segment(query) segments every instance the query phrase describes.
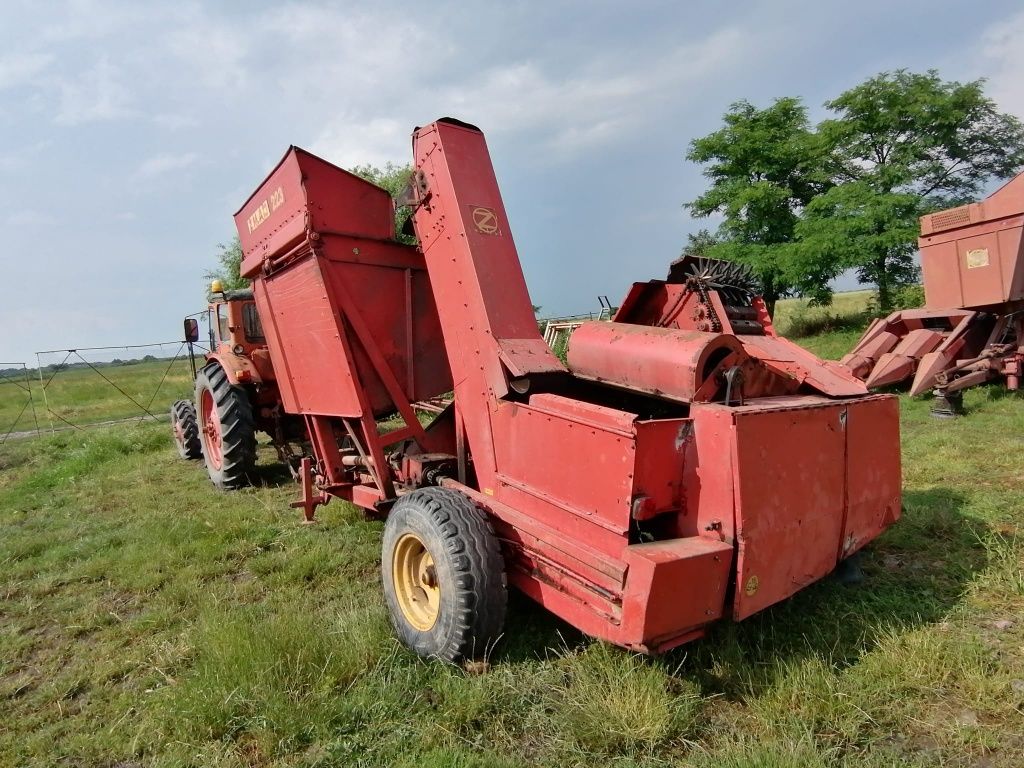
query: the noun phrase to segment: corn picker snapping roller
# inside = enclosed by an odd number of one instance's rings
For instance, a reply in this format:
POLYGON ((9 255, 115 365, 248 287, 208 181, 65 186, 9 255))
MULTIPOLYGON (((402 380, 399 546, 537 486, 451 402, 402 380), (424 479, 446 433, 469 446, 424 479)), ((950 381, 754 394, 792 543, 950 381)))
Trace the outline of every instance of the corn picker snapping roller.
POLYGON ((933 415, 950 416, 960 413, 963 389, 1004 377, 1009 390, 1019 390, 1024 352, 1024 174, 1020 174, 981 202, 922 216, 919 245, 926 300, 924 309, 903 310, 873 321, 855 348, 840 361, 871 388, 900 384, 913 377, 909 393, 916 395, 934 390, 933 415))
POLYGON ((779 337, 746 275, 732 266, 687 257, 674 264, 667 279, 634 284, 611 322, 584 322, 569 339, 566 366, 540 336, 482 131, 456 120, 443 119, 413 132, 414 176, 400 203, 410 206, 418 248, 395 241, 394 202, 387 192, 294 146, 235 216, 244 254, 242 271, 251 281, 285 412, 303 417, 314 454, 301 461, 301 507, 307 520, 332 497, 346 500, 385 520, 381 574, 392 621, 402 641, 420 654, 448 659, 484 655, 501 634, 510 584, 584 632, 629 648, 657 653, 698 637, 718 618, 743 619, 824 577, 899 517, 901 492, 897 401, 892 395, 873 395, 843 367, 823 361, 779 337), (425 426, 417 419, 411 403, 451 392, 454 401, 425 426), (384 432, 377 421, 398 413, 400 426, 384 432))

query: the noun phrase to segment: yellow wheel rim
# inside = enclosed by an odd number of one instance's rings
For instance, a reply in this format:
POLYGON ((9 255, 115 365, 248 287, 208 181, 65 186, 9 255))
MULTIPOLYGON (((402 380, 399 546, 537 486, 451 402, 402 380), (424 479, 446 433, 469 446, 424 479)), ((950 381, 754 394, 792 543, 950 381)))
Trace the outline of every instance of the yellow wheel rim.
POLYGON ((418 631, 428 631, 433 627, 438 617, 440 605, 440 592, 433 558, 419 537, 410 533, 405 533, 399 539, 394 549, 392 560, 392 573, 398 604, 406 620, 418 631))

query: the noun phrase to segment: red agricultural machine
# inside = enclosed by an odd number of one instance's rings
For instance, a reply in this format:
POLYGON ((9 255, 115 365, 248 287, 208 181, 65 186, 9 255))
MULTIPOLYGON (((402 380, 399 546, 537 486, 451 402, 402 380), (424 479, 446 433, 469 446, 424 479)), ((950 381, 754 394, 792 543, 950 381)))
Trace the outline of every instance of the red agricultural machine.
POLYGON ((667 279, 635 284, 611 322, 584 322, 568 342, 568 366, 541 339, 483 134, 471 125, 444 118, 413 134, 414 177, 400 203, 410 206, 418 247, 396 242, 389 193, 294 146, 234 217, 245 253, 241 271, 251 280, 285 411, 304 418, 314 453, 301 464, 302 508, 307 519, 333 497, 353 502, 385 521, 381 570, 392 622, 403 642, 422 655, 451 660, 485 654, 503 630, 507 585, 515 586, 581 631, 628 648, 657 653, 698 637, 720 617, 743 619, 823 577, 899 518, 901 489, 897 400, 891 395, 873 395, 843 367, 819 359, 775 334, 764 305, 734 266, 688 258, 675 264, 667 279), (411 403, 453 391, 455 400, 426 426, 417 419, 411 403), (399 426, 384 432, 377 422, 397 412, 399 426))
POLYGON ((951 416, 961 412, 962 393, 966 388, 1004 377, 1009 390, 1019 390, 1024 353, 1024 174, 1018 175, 983 201, 921 217, 920 253, 927 306, 923 309, 903 310, 873 322, 853 350, 840 361, 871 388, 900 384, 913 376, 910 392, 914 396, 934 389, 934 415, 951 416))
POLYGON ((297 472, 303 446, 307 441, 303 419, 284 412, 261 323, 251 290, 224 291, 219 280, 210 285, 213 299, 207 310, 210 351, 202 368, 197 371, 191 345, 199 339, 198 321, 185 319, 185 338, 188 343, 195 382, 195 401, 178 400, 171 407, 172 428, 179 453, 185 459, 203 459, 211 479, 216 486, 224 490, 236 489, 249 483, 256 460, 256 431, 267 432, 281 460, 297 472))

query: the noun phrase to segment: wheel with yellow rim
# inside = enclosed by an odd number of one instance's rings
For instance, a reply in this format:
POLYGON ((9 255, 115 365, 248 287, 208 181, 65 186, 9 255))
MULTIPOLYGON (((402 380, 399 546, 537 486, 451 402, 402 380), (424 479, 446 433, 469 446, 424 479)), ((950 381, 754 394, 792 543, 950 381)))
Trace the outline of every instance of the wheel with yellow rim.
POLYGON ((507 603, 504 563, 499 543, 485 514, 467 496, 452 489, 431 487, 414 491, 400 498, 390 511, 385 528, 382 552, 382 577, 391 620, 397 634, 404 644, 420 655, 451 661, 485 656, 501 635, 507 603))

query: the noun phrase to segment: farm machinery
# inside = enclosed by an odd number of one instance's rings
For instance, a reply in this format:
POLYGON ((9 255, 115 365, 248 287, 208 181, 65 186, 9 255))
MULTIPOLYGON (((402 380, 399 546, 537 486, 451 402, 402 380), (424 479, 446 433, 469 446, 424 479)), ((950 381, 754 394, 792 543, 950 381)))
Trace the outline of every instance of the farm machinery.
POLYGON ((872 395, 846 368, 819 359, 777 335, 748 275, 722 263, 690 258, 674 263, 666 279, 635 283, 610 322, 585 322, 571 335, 564 365, 541 339, 483 133, 448 117, 413 132, 414 176, 398 203, 410 206, 417 247, 395 240, 394 202, 387 192, 294 146, 234 216, 243 249, 242 274, 250 278, 284 412, 303 418, 313 453, 300 462, 301 498, 294 503, 311 522, 318 506, 340 498, 383 520, 382 580, 392 622, 401 641, 421 655, 453 660, 486 654, 502 633, 509 585, 514 586, 586 634, 641 652, 658 653, 699 637, 720 618, 744 619, 820 579, 878 535, 901 515, 901 488, 897 400, 892 395, 872 395), (421 424, 411 403, 451 392, 455 397, 429 424, 421 424))
POLYGON ((306 438, 303 419, 283 412, 276 379, 256 305, 251 290, 224 291, 220 280, 211 283, 212 300, 208 307, 209 349, 203 366, 197 371, 193 345, 200 338, 197 319, 187 317, 184 326, 195 383, 195 400, 178 400, 171 406, 171 425, 179 454, 186 459, 203 459, 213 484, 224 490, 236 489, 249 483, 256 460, 257 431, 267 432, 281 460, 296 472, 306 438))
POLYGON ((883 319, 875 319, 853 350, 840 361, 871 388, 900 384, 911 378, 910 392, 913 396, 933 390, 936 398, 932 411, 937 416, 953 416, 961 411, 963 389, 1004 377, 1008 390, 1019 390, 1024 354, 1024 174, 1020 174, 980 202, 922 216, 919 243, 926 300, 925 308, 898 311, 883 319))

